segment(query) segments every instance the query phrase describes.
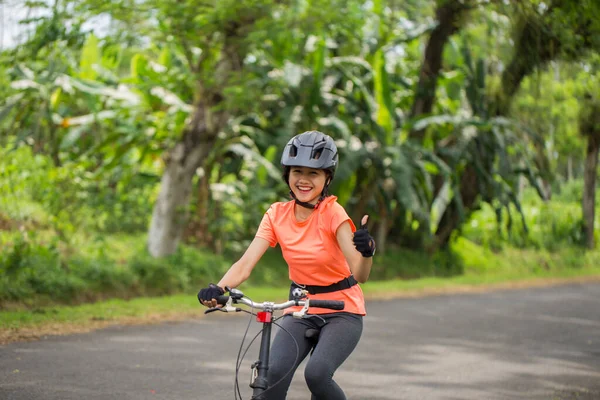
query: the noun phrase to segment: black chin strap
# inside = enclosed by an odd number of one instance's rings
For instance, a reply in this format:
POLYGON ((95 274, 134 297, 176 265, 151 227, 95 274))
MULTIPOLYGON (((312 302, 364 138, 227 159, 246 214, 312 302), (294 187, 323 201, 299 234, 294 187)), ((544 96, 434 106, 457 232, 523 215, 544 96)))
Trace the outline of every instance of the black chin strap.
MULTIPOLYGON (((320 197, 319 198, 316 204, 313 205, 313 204, 306 202, 301 201, 297 199, 290 187, 289 195, 295 200, 296 204, 308 209, 314 209, 318 208, 319 204, 328 196, 328 187, 331 182, 331 177, 329 176, 325 184, 320 197)), ((284 176, 289 188, 289 183, 288 179, 287 174, 284 176)))
POLYGON ((323 199, 325 197, 322 195, 320 196, 318 202, 315 204, 314 205, 310 203, 301 201, 297 199, 292 190, 290 190, 290 195, 295 201, 295 203, 305 208, 310 209, 315 209, 323 199))
POLYGON ((290 196, 295 200, 296 204, 308 209, 314 209, 318 208, 319 204, 328 196, 327 191, 328 193, 328 184, 326 184, 316 204, 312 204, 307 202, 305 202, 298 200, 292 190, 290 188, 290 196))

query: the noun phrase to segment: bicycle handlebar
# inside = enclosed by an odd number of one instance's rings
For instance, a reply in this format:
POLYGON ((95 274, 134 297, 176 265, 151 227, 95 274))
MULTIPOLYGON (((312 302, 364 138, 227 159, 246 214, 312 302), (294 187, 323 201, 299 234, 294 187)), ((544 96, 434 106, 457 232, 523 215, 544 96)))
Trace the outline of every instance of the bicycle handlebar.
POLYGON ((293 306, 304 306, 304 312, 311 307, 324 308, 334 310, 343 310, 345 305, 345 301, 323 300, 299 299, 290 300, 282 303, 264 302, 261 303, 255 302, 244 296, 242 292, 236 289, 230 289, 230 296, 226 295, 219 296, 215 299, 219 305, 226 306, 222 308, 210 309, 204 312, 206 313, 218 310, 229 312, 230 311, 240 311, 232 306, 232 304, 243 304, 251 308, 270 311, 281 310, 293 306))
MULTIPOLYGON (((343 301, 325 300, 310 300, 310 306, 313 307, 330 309, 335 310, 339 310, 339 311, 343 310, 345 306, 345 302, 343 301)), ((298 304, 301 305, 303 304, 298 304)))
MULTIPOLYGON (((264 310, 264 309, 281 310, 293 306, 303 306, 308 302, 310 307, 315 307, 336 310, 343 310, 345 305, 344 301, 322 300, 292 300, 282 303, 260 302, 262 303, 255 302, 245 297, 239 298, 233 297, 233 303, 240 303, 252 308, 264 310)), ((222 305, 226 305, 231 296, 222 295, 216 299, 218 304, 222 305)))

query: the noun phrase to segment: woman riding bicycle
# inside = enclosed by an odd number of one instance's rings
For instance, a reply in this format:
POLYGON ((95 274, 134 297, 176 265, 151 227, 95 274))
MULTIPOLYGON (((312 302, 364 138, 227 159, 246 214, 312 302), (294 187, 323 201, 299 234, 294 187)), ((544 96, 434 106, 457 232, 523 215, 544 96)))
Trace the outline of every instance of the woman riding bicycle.
POLYGON ((367 215, 362 218, 361 228, 357 230, 343 207, 337 202, 337 198, 328 194, 328 187, 334 177, 338 161, 337 147, 331 137, 318 131, 308 131, 294 137, 286 145, 282 155, 283 176, 290 189, 291 201, 273 203, 263 217, 255 237, 244 254, 225 274, 217 285, 211 284, 199 292, 198 297, 201 303, 208 307, 216 307, 216 297, 223 294, 225 287, 236 288, 249 277, 252 270, 268 248, 279 244, 289 268, 289 275, 292 282, 290 293, 297 288, 307 290, 309 299, 345 301, 343 312, 311 307, 309 318, 297 319, 290 314, 300 307, 286 309, 280 324, 285 330, 280 330, 274 338, 269 362, 268 381, 275 385, 265 392, 265 399, 280 400, 285 398, 296 368, 313 348, 314 343, 306 334, 307 330, 319 330, 318 342, 305 368, 305 378, 313 399, 341 400, 346 398, 342 390, 333 379, 334 373, 356 347, 362 332, 362 318, 366 313, 363 293, 358 283, 366 282, 370 273, 375 244, 366 227, 367 215), (294 341, 298 342, 300 354, 298 358, 294 341))

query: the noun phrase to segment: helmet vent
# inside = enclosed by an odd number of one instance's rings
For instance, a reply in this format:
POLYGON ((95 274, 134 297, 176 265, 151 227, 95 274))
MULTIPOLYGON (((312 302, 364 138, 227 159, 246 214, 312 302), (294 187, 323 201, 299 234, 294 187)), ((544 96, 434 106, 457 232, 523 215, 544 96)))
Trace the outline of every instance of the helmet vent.
POLYGON ((316 160, 317 160, 321 157, 323 150, 323 148, 321 148, 313 151, 312 158, 316 160))
POLYGON ((294 145, 292 145, 291 147, 290 145, 289 156, 292 157, 296 157, 298 152, 298 148, 294 145))

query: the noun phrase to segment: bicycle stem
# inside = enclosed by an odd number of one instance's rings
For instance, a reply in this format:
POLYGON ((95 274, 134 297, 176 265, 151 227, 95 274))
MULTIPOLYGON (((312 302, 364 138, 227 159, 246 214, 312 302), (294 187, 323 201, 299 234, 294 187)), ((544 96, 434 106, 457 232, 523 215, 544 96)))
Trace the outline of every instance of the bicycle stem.
MULTIPOLYGON (((257 375, 253 382, 249 386, 254 389, 252 399, 256 400, 260 399, 260 395, 265 392, 268 387, 268 380, 267 378, 269 366, 270 347, 272 323, 272 318, 269 318, 269 322, 264 322, 263 325, 260 349, 259 354, 259 360, 255 363, 257 371, 257 375)), ((272 311, 269 311, 272 315, 272 311)))

